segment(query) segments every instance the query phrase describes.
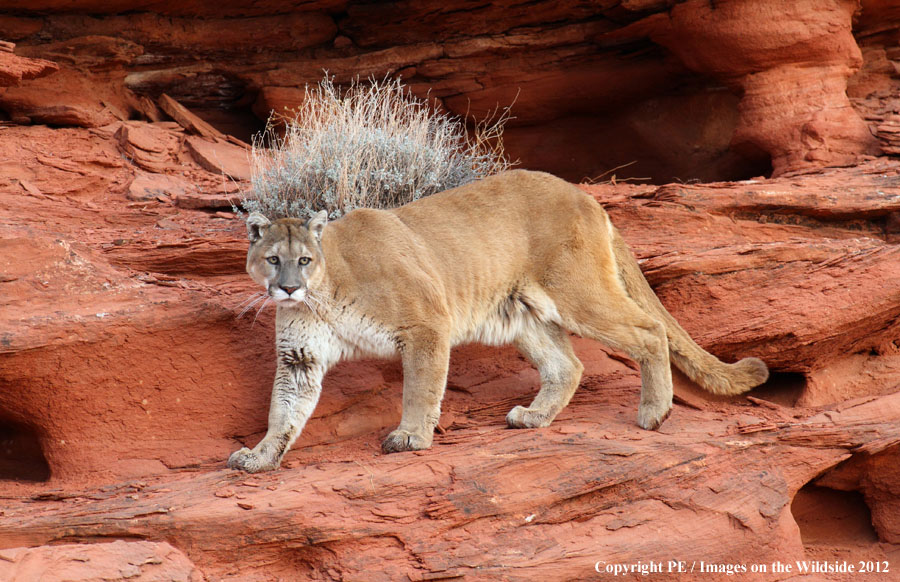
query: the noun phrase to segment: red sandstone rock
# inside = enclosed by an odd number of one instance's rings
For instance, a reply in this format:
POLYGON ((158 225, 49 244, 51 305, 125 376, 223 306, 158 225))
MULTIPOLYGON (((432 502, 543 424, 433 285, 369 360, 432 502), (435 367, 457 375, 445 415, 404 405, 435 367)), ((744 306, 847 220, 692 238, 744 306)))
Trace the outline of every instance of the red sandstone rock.
MULTIPOLYGON (((216 385, 223 394, 238 384, 233 370, 220 374, 197 365, 191 350, 174 348, 170 364, 158 366, 159 354, 181 343, 170 334, 188 325, 195 328, 195 338, 226 362, 241 352, 232 342, 251 327, 251 319, 236 320, 234 308, 247 285, 213 290, 208 284, 192 285, 172 278, 186 272, 240 274, 244 258, 222 254, 222 242, 193 250, 185 242, 205 240, 225 220, 204 220, 200 228, 180 215, 176 207, 153 200, 136 209, 125 195, 137 171, 120 157, 114 133, 35 128, 23 132, 7 127, 2 175, 13 189, 3 189, 2 216, 8 226, 0 237, 4 251, 2 261, 4 306, 0 313, 4 329, 0 343, 4 383, 26 389, 0 392, 4 418, 33 427, 41 426, 45 441, 44 453, 54 474, 60 477, 92 471, 121 475, 158 471, 168 463, 174 466, 220 456, 233 447, 232 440, 220 433, 209 438, 173 416, 196 408, 196 412, 222 407, 217 415, 264 415, 265 395, 241 412, 240 397, 217 400, 218 404, 197 400, 186 391, 185 381, 216 385), (164 455, 127 454, 137 443, 118 434, 116 418, 160 433, 144 443, 164 455), (183 256, 182 267, 154 262, 153 253, 136 245, 137 238, 183 256), (96 387, 111 381, 124 389, 116 398, 103 397, 96 387), (58 386, 49 402, 32 390, 43 383, 58 386), (183 444, 192 442, 200 447, 185 457, 183 444), (158 228, 161 219, 172 220, 177 229, 158 228), (218 330, 204 340, 202 328, 208 324, 218 330), (104 417, 111 423, 101 430, 94 421, 104 417), (95 412, 84 416, 84 403, 95 412), (233 332, 220 333, 221 322, 233 332), (59 140, 65 140, 73 149, 68 152, 59 140), (202 314, 200 324, 191 313, 202 314)), ((195 166, 177 166, 173 163, 168 169, 196 186, 222 180, 195 166)), ((247 359, 260 362, 258 383, 266 382, 267 358, 252 354, 267 341, 248 352, 247 359)))
POLYGON ((164 174, 151 174, 142 172, 137 175, 130 185, 126 195, 130 200, 139 201, 162 201, 167 198, 175 201, 194 189, 193 185, 182 179, 164 174))
POLYGON ((158 104, 162 110, 175 120, 180 125, 190 132, 209 139, 225 139, 224 135, 209 124, 199 118, 178 102, 167 95, 164 94, 160 96, 158 104))
POLYGON ((130 162, 149 172, 158 173, 163 173, 175 166, 183 137, 180 133, 156 124, 150 124, 131 122, 127 122, 120 125, 115 134, 118 140, 120 148, 130 162))
POLYGON ((213 142, 195 137, 189 135, 184 142, 198 164, 205 169, 215 174, 219 174, 231 179, 241 181, 249 181, 251 176, 249 159, 250 151, 223 140, 217 140, 213 142))
POLYGON ((24 80, 34 79, 51 74, 59 69, 55 63, 42 59, 30 59, 17 56, 12 53, 14 45, 6 43, 3 51, 0 51, 0 87, 15 85, 24 80))
MULTIPOLYGON (((633 161, 618 176, 653 177, 656 181, 745 177, 800 168, 849 164, 879 149, 845 95, 847 79, 863 63, 850 26, 857 3, 845 0, 808 0, 800 3, 680 2, 671 8, 664 2, 625 2, 613 4, 508 1, 464 10, 435 2, 339 3, 324 1, 297 4, 255 3, 251 8, 194 2, 177 7, 154 1, 131 6, 124 14, 119 3, 74 2, 61 14, 53 1, 33 6, 33 16, 0 17, 0 37, 14 39, 23 56, 60 60, 68 73, 54 85, 26 84, 0 103, 16 121, 93 126, 137 115, 157 117, 147 100, 166 92, 202 116, 230 114, 236 123, 246 123, 247 104, 262 119, 292 103, 304 84, 320 80, 325 69, 341 83, 359 77, 399 74, 422 97, 436 98, 452 113, 479 117, 515 102, 506 143, 512 157, 578 181, 633 161)), ((897 18, 889 3, 862 2, 858 34, 868 55, 884 54, 881 64, 889 67, 896 44, 897 18)), ((878 86, 884 93, 852 101, 865 114, 890 102, 889 73, 852 79, 852 91, 878 86)))
POLYGON ((137 541, 133 542, 115 541, 109 543, 73 544, 32 548, 17 548, 0 550, 0 578, 7 582, 33 582, 37 580, 44 582, 199 582, 204 579, 183 553, 164 542, 137 541))
POLYGON ((851 19, 858 3, 842 0, 812 0, 805 2, 724 3, 717 5, 697 0, 678 4, 669 15, 657 15, 635 25, 635 30, 641 30, 676 54, 689 69, 715 76, 741 92, 740 119, 732 140, 735 147, 752 147, 768 152, 776 175, 805 167, 829 165, 852 165, 864 155, 878 153, 876 142, 846 97, 846 80, 862 63, 861 54, 851 33, 851 19))
MULTIPOLYGON (((140 12, 154 12, 167 15, 194 17, 232 17, 270 15, 291 8, 303 13, 312 8, 324 11, 338 11, 346 6, 346 0, 317 0, 313 2, 302 0, 260 0, 249 4, 244 0, 218 0, 214 3, 207 0, 185 0, 173 3, 169 0, 35 0, 28 3, 28 10, 36 12, 78 11, 82 14, 118 14, 131 11, 140 12)), ((9 11, 22 11, 22 5, 15 0, 0 0, 0 10, 9 11)))
POLYGON ((870 131, 878 138, 885 153, 896 155, 900 154, 900 136, 897 129, 898 121, 897 114, 900 110, 900 53, 897 46, 900 41, 900 30, 889 25, 900 17, 897 7, 893 3, 876 0, 869 0, 862 3, 862 9, 857 18, 856 27, 863 58, 863 67, 848 81, 848 95, 854 106, 868 123, 870 131))
POLYGON ((128 118, 129 109, 119 88, 114 87, 103 81, 86 77, 81 72, 68 68, 62 68, 55 75, 30 81, 19 86, 0 89, 0 109, 4 110, 14 122, 23 124, 34 123, 60 126, 99 127, 128 118))
MULTIPOLYGON (((329 579, 420 580, 473 576, 480 580, 588 579, 599 561, 615 564, 673 560, 734 564, 791 563, 805 557, 790 501, 807 482, 861 449, 877 455, 900 442, 900 401, 896 394, 849 408, 845 414, 785 420, 768 408, 728 406, 730 414, 679 408, 660 433, 642 431, 631 424, 627 383, 584 387, 552 428, 515 432, 498 426, 509 404, 500 400, 481 412, 497 423, 451 430, 437 438, 433 450, 383 456, 371 450, 352 456, 353 462, 325 460, 310 451, 293 453, 287 469, 256 476, 221 470, 82 492, 72 496, 39 495, 5 505, 6 519, 15 520, 17 528, 0 532, 0 545, 47 545, 65 533, 67 540, 93 540, 97 535, 164 539, 183 548, 200 570, 213 580, 240 572, 241 580, 304 580, 327 574, 329 579)), ((757 580, 782 580, 783 574, 769 572, 743 578, 757 580)), ((650 580, 691 579, 663 572, 650 580)), ((889 479, 891 472, 870 471, 872 480, 889 479)), ((886 560, 891 545, 879 551, 867 550, 886 560)), ((647 579, 638 574, 625 579, 647 579)))

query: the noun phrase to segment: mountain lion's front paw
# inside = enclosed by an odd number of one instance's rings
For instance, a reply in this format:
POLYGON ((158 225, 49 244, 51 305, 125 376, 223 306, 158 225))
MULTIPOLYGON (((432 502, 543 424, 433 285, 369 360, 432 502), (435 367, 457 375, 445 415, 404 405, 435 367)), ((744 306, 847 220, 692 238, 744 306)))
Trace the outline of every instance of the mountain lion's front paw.
POLYGON ((429 449, 432 443, 433 433, 426 436, 405 430, 398 429, 391 432, 382 443, 382 448, 385 453, 389 453, 416 450, 429 449))
POLYGON ((249 473, 253 473, 271 470, 277 468, 278 464, 262 458, 256 453, 245 447, 233 453, 232 453, 227 462, 227 467, 233 469, 241 470, 249 473))

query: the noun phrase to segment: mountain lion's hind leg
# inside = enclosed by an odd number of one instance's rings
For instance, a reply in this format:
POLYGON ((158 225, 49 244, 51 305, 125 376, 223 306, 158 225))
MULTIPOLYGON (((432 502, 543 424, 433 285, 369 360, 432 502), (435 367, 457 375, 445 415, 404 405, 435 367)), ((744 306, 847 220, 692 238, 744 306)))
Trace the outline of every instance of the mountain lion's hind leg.
POLYGON ((519 350, 540 372, 541 384, 540 390, 529 407, 517 406, 510 410, 506 418, 508 425, 513 428, 535 428, 548 426, 556 416, 568 403, 578 386, 584 367, 575 355, 566 331, 552 323, 537 327, 530 327, 516 338, 515 345, 519 350))
POLYGON ((615 286, 609 286, 607 295, 599 300, 590 297, 571 302, 562 310, 565 326, 580 335, 593 338, 615 348, 622 350, 639 363, 641 371, 642 387, 637 423, 644 429, 656 430, 667 417, 672 407, 673 392, 668 343, 664 324, 646 313, 623 292, 619 293, 615 286))
POLYGON ((403 385, 402 418, 399 427, 388 435, 381 445, 385 453, 427 449, 432 443, 434 430, 440 418, 440 407, 446 384, 450 352, 449 338, 444 334, 429 330, 418 330, 405 340, 401 352, 403 371, 403 385))

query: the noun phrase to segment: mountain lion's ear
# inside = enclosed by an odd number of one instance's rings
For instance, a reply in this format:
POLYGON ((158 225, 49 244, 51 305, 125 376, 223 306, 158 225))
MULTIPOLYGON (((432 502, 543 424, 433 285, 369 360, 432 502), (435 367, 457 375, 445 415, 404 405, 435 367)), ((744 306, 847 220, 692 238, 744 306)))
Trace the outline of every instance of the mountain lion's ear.
POLYGON ((264 216, 257 212, 252 212, 248 217, 246 222, 248 231, 248 237, 251 243, 254 243, 261 239, 265 230, 272 223, 264 216))
POLYGON ((321 210, 312 217, 307 223, 306 227, 309 232, 313 234, 317 242, 321 242, 322 231, 327 223, 327 213, 325 210, 321 210))

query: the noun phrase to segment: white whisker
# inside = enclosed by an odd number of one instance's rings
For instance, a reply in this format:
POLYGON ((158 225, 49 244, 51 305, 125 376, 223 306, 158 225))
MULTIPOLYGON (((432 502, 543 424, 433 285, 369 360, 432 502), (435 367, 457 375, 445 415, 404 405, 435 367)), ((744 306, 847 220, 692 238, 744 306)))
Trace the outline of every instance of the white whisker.
POLYGON ((241 301, 234 306, 235 309, 240 308, 260 297, 266 294, 261 291, 251 292, 241 301))
POLYGON ((263 310, 268 304, 271 298, 267 296, 266 299, 259 308, 253 321, 251 324, 251 328, 255 324, 260 314, 263 310))
POLYGON ((314 312, 318 312, 319 308, 323 306, 324 302, 321 298, 318 293, 310 289, 307 289, 307 293, 305 299, 304 297, 304 302, 309 309, 314 312))
POLYGON ((259 291, 257 292, 253 292, 249 294, 246 298, 235 306, 236 308, 244 305, 248 302, 264 294, 263 292, 259 291))
POLYGON ((316 306, 317 306, 315 302, 311 297, 308 296, 303 299, 303 302, 310 311, 315 312, 316 310, 316 306))
POLYGON ((267 294, 259 293, 257 297, 251 298, 250 302, 244 307, 237 317, 237 318, 241 318, 260 301, 266 298, 267 294))

